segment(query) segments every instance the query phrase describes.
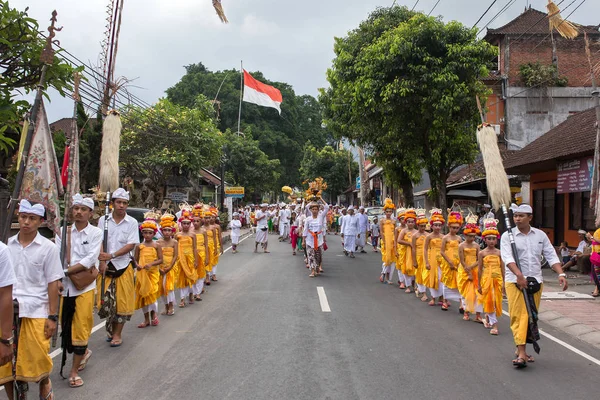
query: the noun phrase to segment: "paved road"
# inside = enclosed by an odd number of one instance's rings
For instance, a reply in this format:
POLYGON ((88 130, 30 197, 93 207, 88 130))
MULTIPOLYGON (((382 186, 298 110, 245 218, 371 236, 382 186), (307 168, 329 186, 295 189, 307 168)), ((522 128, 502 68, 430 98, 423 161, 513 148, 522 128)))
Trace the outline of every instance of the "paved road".
MULTIPOLYGON (((475 398, 502 399, 587 399, 596 397, 600 367, 548 339, 541 341, 542 353, 529 368, 517 371, 510 364, 513 348, 507 318, 502 317, 499 337, 492 337, 481 325, 462 321, 457 311, 443 312, 437 307, 430 307, 393 286, 380 284, 377 279, 380 266, 379 256, 372 253, 359 255, 354 260, 341 256, 339 237, 329 236, 330 249, 325 254, 325 276, 310 279, 300 256, 292 257, 288 244, 281 244, 271 235, 271 254, 252 254, 252 237, 242 243, 237 254, 226 253, 219 267, 219 282, 210 287, 202 302, 177 311, 175 317, 162 317, 159 327, 135 328, 142 316, 138 313, 125 328, 123 347, 110 349, 101 330, 93 334, 90 342, 94 355, 82 376, 85 382, 83 388, 71 389, 58 375, 59 357, 55 358, 53 380, 57 399, 225 399, 452 399, 475 398), (323 286, 331 308, 329 313, 322 312, 316 286, 323 286)), ((584 344, 570 341, 579 349, 599 359, 598 350, 584 344)), ((542 325, 549 333, 568 341, 564 334, 542 325)))

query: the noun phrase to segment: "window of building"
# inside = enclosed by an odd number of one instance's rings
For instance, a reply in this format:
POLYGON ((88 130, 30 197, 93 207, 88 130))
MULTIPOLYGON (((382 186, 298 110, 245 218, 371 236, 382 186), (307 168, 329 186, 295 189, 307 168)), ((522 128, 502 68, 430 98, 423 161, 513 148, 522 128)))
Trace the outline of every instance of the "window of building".
POLYGON ((533 190, 534 206, 533 226, 540 228, 555 228, 555 203, 556 189, 540 189, 540 190, 533 190))
POLYGON ((590 192, 569 193, 569 230, 576 230, 583 229, 587 231, 595 231, 594 214, 593 210, 589 207, 590 197, 590 192))

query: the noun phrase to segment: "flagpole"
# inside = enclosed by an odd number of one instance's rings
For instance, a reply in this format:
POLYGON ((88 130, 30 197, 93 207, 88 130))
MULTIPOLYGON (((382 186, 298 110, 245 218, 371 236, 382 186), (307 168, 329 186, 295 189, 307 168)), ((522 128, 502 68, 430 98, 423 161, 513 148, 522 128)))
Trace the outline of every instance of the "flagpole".
POLYGON ((241 130, 241 114, 242 110, 243 92, 243 59, 240 63, 241 67, 240 74, 240 98, 239 107, 238 120, 237 133, 239 137, 241 130))
POLYGON ((37 121, 38 111, 39 111, 44 89, 47 69, 53 62, 54 51, 52 47, 53 39, 55 35, 55 31, 59 31, 63 28, 55 28, 57 12, 53 10, 51 21, 51 25, 48 29, 48 35, 46 39, 46 45, 39 59, 44 63, 41 70, 40 80, 37 86, 37 90, 30 116, 30 123, 26 135, 21 158, 21 163, 17 166, 18 171, 13 192, 9 202, 8 212, 1 238, 4 243, 7 243, 10 232, 12 221, 19 199, 25 171, 29 155, 32 140, 37 121))

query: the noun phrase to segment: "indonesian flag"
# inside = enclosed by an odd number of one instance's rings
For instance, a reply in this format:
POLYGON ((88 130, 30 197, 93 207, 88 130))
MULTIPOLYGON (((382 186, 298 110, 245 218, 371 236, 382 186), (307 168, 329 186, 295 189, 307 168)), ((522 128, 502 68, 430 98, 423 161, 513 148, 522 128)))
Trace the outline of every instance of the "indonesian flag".
POLYGON ((281 115, 281 110, 280 106, 282 102, 282 96, 280 91, 274 87, 265 84, 255 79, 245 70, 243 70, 244 76, 244 84, 243 101, 244 101, 262 106, 276 108, 281 115))

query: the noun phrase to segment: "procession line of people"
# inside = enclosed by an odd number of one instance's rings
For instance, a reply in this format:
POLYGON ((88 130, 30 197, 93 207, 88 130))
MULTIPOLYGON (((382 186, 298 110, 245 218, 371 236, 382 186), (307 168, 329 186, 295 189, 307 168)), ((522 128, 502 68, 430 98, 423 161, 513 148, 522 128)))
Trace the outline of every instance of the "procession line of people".
POLYGON ((502 303, 504 294, 508 300, 511 328, 516 349, 513 365, 519 368, 525 367, 535 359, 526 353, 526 343, 533 343, 532 332, 528 331, 528 313, 523 295, 528 295, 528 300, 536 314, 539 307, 543 285, 540 261, 542 254, 558 274, 559 283, 565 291, 568 285, 556 253, 545 233, 530 226, 533 211, 530 205, 511 206, 515 227, 511 229, 515 239, 519 265, 515 259, 507 232, 502 235, 500 249, 496 248, 500 237, 497 219, 485 218, 480 226, 477 216, 470 213, 464 220, 461 212, 448 210, 448 234, 441 234, 446 221, 440 209, 433 208, 428 219, 424 209, 402 208, 397 210, 389 198, 384 205, 385 217, 380 221, 376 232, 381 232, 382 269, 379 278, 380 282, 394 284, 393 275, 396 270, 398 288, 407 293, 415 293, 416 297, 430 306, 439 306, 442 311, 448 311, 455 302, 464 321, 470 321, 474 314, 474 321, 484 325, 491 335, 499 335, 498 320, 502 314, 502 303), (486 246, 482 250, 475 240, 480 234, 486 246), (462 230, 463 239, 458 233, 462 230))
MULTIPOLYGON (((48 379, 54 365, 49 355, 50 340, 61 323, 61 346, 64 350, 60 370, 62 376, 67 354, 74 354, 68 378, 69 387, 82 387, 84 382, 80 375, 92 357, 88 342, 92 330, 94 303, 98 308, 98 315, 106 320, 107 341, 112 348, 123 345, 123 326, 141 308, 144 318, 137 328, 159 325, 159 298, 165 306, 160 315, 173 316, 175 303, 182 308, 201 300, 206 286, 217 281, 218 258, 223 254, 222 235, 216 208, 200 204, 184 207, 178 220, 171 214, 148 213, 140 228, 144 240, 139 244, 138 222, 126 213, 130 195, 120 187, 111 196, 112 213, 100 218, 97 227, 90 224, 94 208, 94 200, 77 195, 73 196, 71 209, 72 225, 67 231, 66 239, 57 235, 54 243, 37 232, 45 219, 45 208, 22 199, 19 206, 19 233, 8 240, 8 245, 0 245, 0 384, 4 384, 8 397, 12 399, 15 381, 22 390, 22 382, 38 383, 40 399, 53 399, 52 382, 48 379), (19 327, 18 336, 13 330, 13 299, 15 300, 19 327), (65 267, 61 266, 60 251, 64 239, 65 267), (18 339, 18 347, 14 357, 12 346, 18 339), (103 235, 107 234, 107 246, 103 244, 103 235), (163 236, 157 240, 158 229, 163 236)), ((232 240, 237 246, 241 224, 233 223, 232 240)), ((240 222, 238 214, 233 219, 240 222)))

